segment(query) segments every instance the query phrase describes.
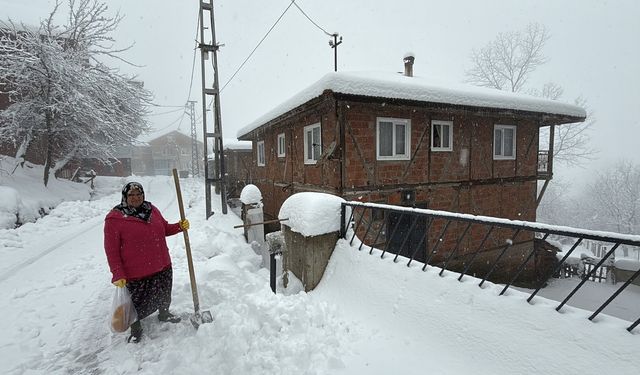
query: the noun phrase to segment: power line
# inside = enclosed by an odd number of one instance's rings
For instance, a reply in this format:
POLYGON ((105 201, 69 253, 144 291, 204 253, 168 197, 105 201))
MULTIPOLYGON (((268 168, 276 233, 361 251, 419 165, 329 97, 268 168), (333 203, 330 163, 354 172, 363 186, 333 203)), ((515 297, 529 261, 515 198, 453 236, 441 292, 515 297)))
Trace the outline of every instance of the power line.
POLYGON ((194 77, 195 66, 196 60, 196 51, 198 48, 198 44, 197 40, 199 29, 201 18, 200 20, 201 15, 198 11, 197 24, 196 31, 194 39, 196 42, 196 46, 194 49, 192 63, 191 75, 189 89, 187 98, 186 102, 190 101, 190 95, 192 90, 192 86, 194 77))
POLYGON ((282 18, 295 2, 296 1, 292 0, 291 2, 278 18, 275 22, 254 48, 248 56, 223 86, 219 93, 221 93, 226 87, 234 78, 247 62, 259 47, 266 38, 279 22, 282 18))
POLYGON ((164 112, 152 113, 147 116, 156 116, 168 114, 177 112, 181 110, 183 110, 184 107, 183 106, 169 111, 164 112))
POLYGON ((155 107, 172 108, 184 108, 184 105, 179 106, 169 105, 163 105, 154 103, 150 103, 148 104, 155 107))
POLYGON ((180 121, 180 123, 183 119, 186 113, 184 110, 180 117, 177 118, 168 125, 163 127, 159 129, 155 129, 156 133, 158 131, 161 131, 167 129, 171 127, 180 121))
POLYGON ((300 11, 309 21, 319 29, 324 32, 327 36, 333 36, 333 34, 328 32, 311 19, 303 9, 293 0, 292 2, 300 11))

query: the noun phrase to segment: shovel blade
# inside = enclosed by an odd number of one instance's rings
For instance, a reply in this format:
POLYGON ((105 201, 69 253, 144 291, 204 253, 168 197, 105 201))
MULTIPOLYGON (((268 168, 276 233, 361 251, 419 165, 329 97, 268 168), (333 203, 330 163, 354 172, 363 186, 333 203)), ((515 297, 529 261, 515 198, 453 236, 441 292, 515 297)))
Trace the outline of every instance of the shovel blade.
POLYGON ((213 322, 213 318, 211 313, 209 312, 211 311, 202 311, 201 313, 201 317, 202 323, 209 323, 213 322))
POLYGON ((198 329, 201 324, 209 323, 213 322, 213 318, 211 313, 209 312, 211 311, 201 311, 203 312, 196 313, 190 317, 190 321, 192 325, 193 325, 195 329, 198 329))

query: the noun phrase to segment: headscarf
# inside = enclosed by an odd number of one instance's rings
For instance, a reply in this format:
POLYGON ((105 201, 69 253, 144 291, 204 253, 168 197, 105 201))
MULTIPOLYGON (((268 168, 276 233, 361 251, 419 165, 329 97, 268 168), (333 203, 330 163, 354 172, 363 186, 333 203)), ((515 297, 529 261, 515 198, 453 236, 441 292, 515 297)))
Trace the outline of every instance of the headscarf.
POLYGON ((137 208, 129 207, 127 203, 127 195, 130 190, 138 190, 142 194, 144 199, 144 192, 143 188, 141 184, 137 182, 130 182, 123 186, 122 192, 122 196, 121 203, 113 208, 119 211, 128 216, 132 216, 149 223, 152 211, 151 203, 145 200, 143 202, 141 206, 137 208))

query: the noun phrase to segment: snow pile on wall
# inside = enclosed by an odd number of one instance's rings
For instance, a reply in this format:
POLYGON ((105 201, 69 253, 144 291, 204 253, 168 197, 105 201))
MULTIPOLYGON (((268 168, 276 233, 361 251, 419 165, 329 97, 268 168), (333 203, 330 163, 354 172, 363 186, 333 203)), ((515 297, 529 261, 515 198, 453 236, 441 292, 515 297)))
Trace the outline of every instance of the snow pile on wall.
POLYGON ((323 193, 303 192, 292 195, 284 202, 277 217, 281 220, 288 218, 288 221, 283 221, 282 224, 290 227, 292 231, 300 233, 305 236, 315 236, 340 231, 340 225, 341 203, 346 201, 338 196, 323 193))

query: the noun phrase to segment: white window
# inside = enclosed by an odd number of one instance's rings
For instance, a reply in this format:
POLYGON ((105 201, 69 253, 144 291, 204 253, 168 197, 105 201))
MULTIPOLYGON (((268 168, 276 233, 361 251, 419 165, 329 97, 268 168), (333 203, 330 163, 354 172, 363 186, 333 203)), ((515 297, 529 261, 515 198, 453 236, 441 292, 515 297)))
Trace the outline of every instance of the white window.
POLYGON ((515 160, 516 156, 516 126, 510 125, 494 125, 494 150, 493 155, 494 159, 498 159, 515 160))
POLYGON ((385 118, 377 118, 376 144, 377 148, 377 160, 408 160, 410 155, 410 121, 407 119, 385 118))
POLYGON ((258 141, 257 144, 257 165, 260 166, 265 166, 265 150, 264 141, 258 141))
POLYGON ((453 121, 446 121, 432 120, 431 139, 431 147, 432 151, 452 151, 453 133, 453 121))
POLYGON ((285 149, 285 134, 283 133, 280 134, 279 133, 277 138, 278 142, 278 149, 277 156, 280 157, 285 157, 286 154, 285 149))
POLYGON ((320 123, 315 124, 304 127, 304 164, 315 164, 320 157, 322 148, 321 145, 321 128, 320 123))

